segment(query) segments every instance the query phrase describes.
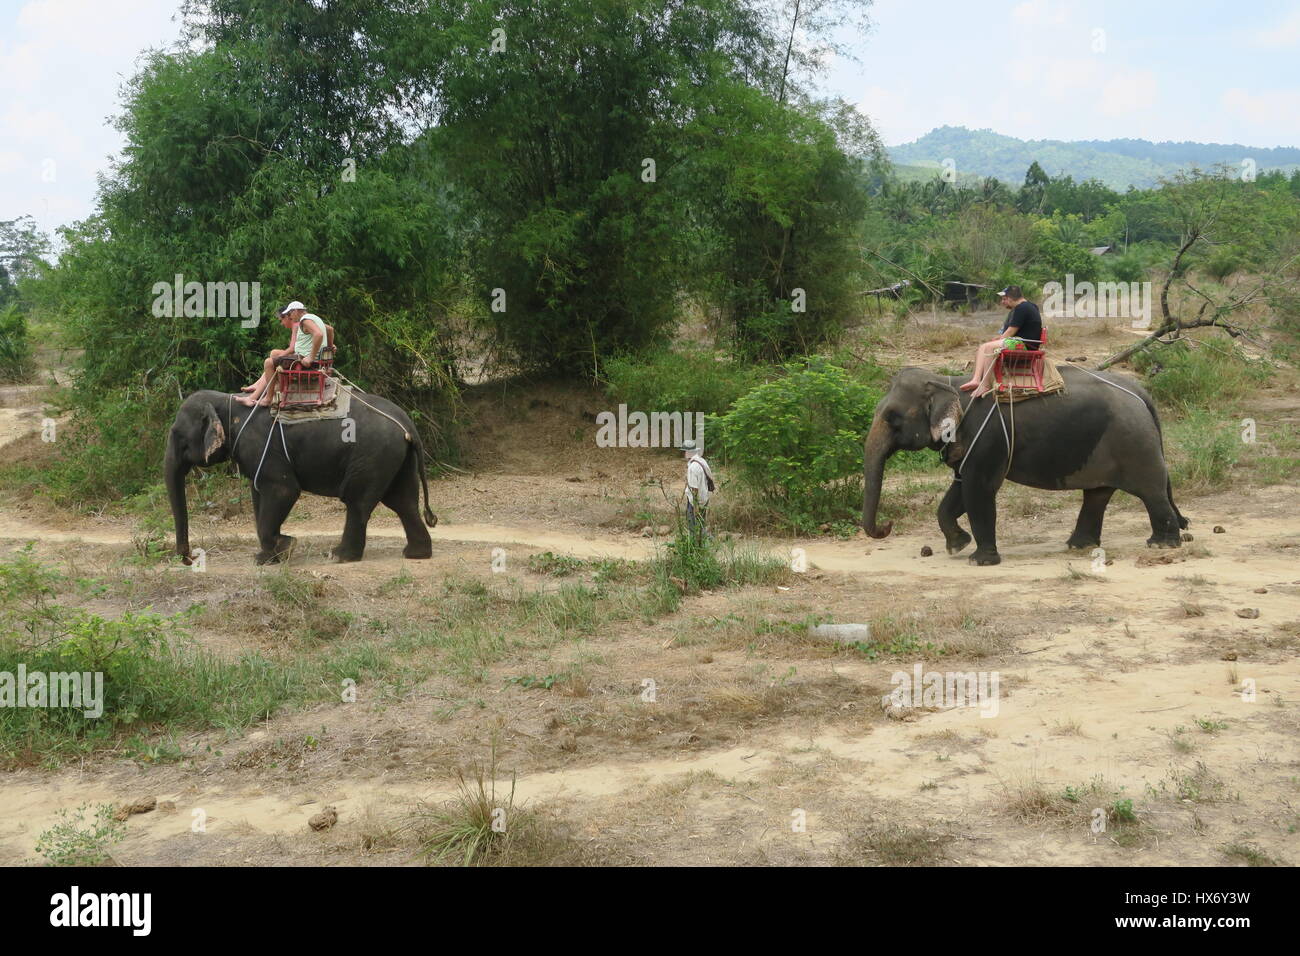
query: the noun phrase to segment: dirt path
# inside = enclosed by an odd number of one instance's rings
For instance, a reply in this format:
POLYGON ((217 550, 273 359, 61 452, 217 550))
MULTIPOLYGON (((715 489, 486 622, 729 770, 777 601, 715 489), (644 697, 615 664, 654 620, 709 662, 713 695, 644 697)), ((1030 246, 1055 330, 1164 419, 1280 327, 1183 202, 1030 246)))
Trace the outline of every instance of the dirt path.
MULTIPOLYGON (((763 833, 779 825, 780 780, 789 767, 811 762, 819 779, 832 767, 839 801, 895 801, 912 815, 965 827, 965 852, 984 862, 1011 861, 1026 848, 1016 839, 999 851, 970 835, 1001 824, 983 811, 978 823, 966 819, 971 807, 989 807, 1025 780, 1101 778, 1130 794, 1158 787, 1176 761, 1167 741, 1199 720, 1221 720, 1246 738, 1205 734, 1197 756, 1221 776, 1246 774, 1252 789, 1230 813, 1267 817, 1287 802, 1287 776, 1297 764, 1293 705, 1276 709, 1262 702, 1300 699, 1300 675, 1289 655, 1249 654, 1283 622, 1300 620, 1300 571, 1295 560, 1300 536, 1278 521, 1293 506, 1291 489, 1261 491, 1250 503, 1230 499, 1189 503, 1187 511, 1228 526, 1226 535, 1204 535, 1212 551, 1147 552, 1145 520, 1137 511, 1118 513, 1106 528, 1115 563, 1096 576, 1071 579, 1071 570, 1089 571, 1089 558, 1063 552, 1058 544, 1018 542, 1009 528, 1001 567, 976 569, 960 557, 919 557, 919 534, 883 540, 766 542, 775 549, 806 548, 811 605, 846 616, 884 592, 913 587, 954 600, 976 587, 982 599, 1013 603, 1032 593, 1042 608, 1110 608, 1114 624, 1098 628, 1095 615, 1022 635, 1014 655, 999 665, 1012 686, 993 717, 968 708, 924 713, 919 720, 771 728, 738 745, 657 758, 643 752, 607 753, 584 765, 520 774, 516 799, 596 817, 615 803, 634 805, 646 794, 721 778, 767 808, 763 833), (1215 648, 1206 656, 1191 647, 1216 632, 1241 655, 1240 676, 1256 681, 1260 702, 1246 703, 1215 648), (1204 616, 1190 633, 1178 578, 1192 579, 1204 616), (1257 761, 1270 753, 1277 772, 1263 782, 1257 761), (1259 609, 1257 621, 1234 617, 1242 605, 1259 609)), ((207 862, 218 845, 228 861, 266 861, 266 840, 301 836, 306 817, 329 804, 354 823, 374 810, 444 799, 455 789, 447 777, 322 775, 286 785, 221 774, 214 781, 172 768, 120 767, 13 774, 0 785, 0 859, 13 863, 30 857, 37 835, 56 821, 56 811, 86 803, 122 803, 144 792, 175 803, 179 811, 133 818, 124 858, 182 863, 192 855, 194 810, 202 811, 208 832, 231 840, 204 842, 207 862)), ((493 546, 642 560, 653 552, 656 539, 483 524, 440 524, 435 533, 441 551, 486 564, 493 546)), ((112 525, 73 533, 6 516, 0 520, 0 539, 129 549, 130 533, 112 525)), ((421 566, 377 545, 402 536, 395 520, 376 520, 374 555, 355 565, 330 565, 333 578, 372 581, 421 566)), ((1083 863, 1107 859, 1104 841, 1049 836, 1035 839, 1042 862, 1083 863)), ((209 573, 241 581, 259 572, 251 564, 251 533, 222 533, 243 543, 209 564, 209 573)), ((871 682, 880 669, 864 664, 820 661, 800 665, 805 676, 871 682)), ((1215 850, 1172 841, 1164 852, 1149 850, 1146 862, 1216 862, 1215 850)), ((289 714, 246 736, 239 744, 249 749, 321 718, 289 714)), ((286 530, 328 546, 342 526, 323 518, 286 530)), ((831 817, 814 811, 808 820, 826 842, 838 833, 831 817)), ((765 852, 788 850, 783 837, 768 835, 765 852)))
MULTIPOLYGON (((674 616, 603 627, 581 646, 517 656, 474 685, 436 677, 391 700, 286 710, 245 733, 186 735, 180 742, 193 758, 158 765, 105 754, 54 770, 24 769, 0 776, 0 863, 31 861, 37 837, 68 808, 154 796, 173 807, 132 818, 115 858, 127 864, 401 863, 415 858, 408 843, 375 841, 375 824, 455 793, 453 770, 480 761, 489 734, 502 740, 505 778, 518 769, 516 802, 558 816, 573 839, 621 861, 676 863, 825 863, 876 827, 901 825, 944 847, 934 862, 1147 865, 1216 864, 1243 845, 1281 862, 1298 862, 1300 751, 1300 532, 1294 485, 1180 499, 1195 539, 1178 552, 1147 551, 1145 512, 1121 496, 1106 517, 1107 565, 1063 550, 1075 507, 999 523, 1002 566, 980 569, 945 553, 933 521, 910 522, 885 540, 745 539, 784 558, 803 548, 810 568, 789 586, 690 596, 674 616), (837 654, 753 625, 815 616, 843 622, 918 619, 921 632, 956 640, 953 651, 884 653, 880 660, 837 654), (926 671, 1000 673, 995 712, 969 707, 882 709, 880 695, 922 660, 926 671), (588 659, 589 691, 573 698, 521 689, 511 677, 558 671, 574 659, 588 659), (1140 840, 1090 830, 1088 811, 1128 798, 1140 808, 1140 840), (311 834, 305 820, 327 804, 340 811, 340 824, 328 834, 311 834), (636 702, 648 675, 660 682, 660 701, 648 710, 636 702), (806 831, 791 831, 794 811, 806 813, 806 831), (1077 809, 1058 795, 1082 790, 1077 809), (986 622, 966 632, 963 617, 986 622)), ((666 540, 619 530, 617 507, 650 472, 671 475, 677 464, 586 455, 575 466, 569 440, 580 405, 549 393, 536 411, 489 423, 508 470, 438 482, 434 561, 404 562, 400 522, 382 508, 371 522, 366 560, 341 566, 326 557, 343 528, 335 503, 305 498, 284 528, 301 542, 291 566, 325 576, 365 600, 402 571, 427 588, 444 574, 477 575, 491 588, 493 548, 506 551, 511 586, 544 591, 556 582, 525 571, 529 552, 645 560, 666 540)), ((138 531, 126 520, 39 516, 0 511, 0 550, 33 541, 44 556, 102 576, 170 577, 128 566, 138 531)), ((251 520, 192 513, 194 545, 209 548, 208 582, 214 595, 248 595, 258 588, 251 520)), ((40 410, 0 406, 0 446, 39 427, 40 410)), ((879 848, 851 862, 912 862, 879 848)), ((244 638, 210 633, 237 651, 244 638)))

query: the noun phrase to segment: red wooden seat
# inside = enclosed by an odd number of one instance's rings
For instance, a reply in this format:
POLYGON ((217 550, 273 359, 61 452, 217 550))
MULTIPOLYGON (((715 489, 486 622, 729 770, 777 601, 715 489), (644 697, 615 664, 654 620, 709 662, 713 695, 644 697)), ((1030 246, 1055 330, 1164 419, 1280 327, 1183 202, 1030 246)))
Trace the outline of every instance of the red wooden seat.
POLYGON ((293 362, 288 368, 280 370, 279 397, 278 404, 280 408, 291 407, 309 407, 318 406, 323 403, 327 380, 332 374, 335 356, 335 350, 332 346, 321 349, 312 368, 304 368, 300 360, 293 362))
POLYGON ((996 355, 993 370, 998 392, 1010 387, 1010 383, 1003 383, 1004 366, 1022 369, 1027 365, 1030 374, 1033 378, 1036 390, 1042 393, 1043 384, 1045 349, 1047 338, 1045 326, 1041 331, 1042 338, 1037 343, 1038 349, 1003 349, 996 355))

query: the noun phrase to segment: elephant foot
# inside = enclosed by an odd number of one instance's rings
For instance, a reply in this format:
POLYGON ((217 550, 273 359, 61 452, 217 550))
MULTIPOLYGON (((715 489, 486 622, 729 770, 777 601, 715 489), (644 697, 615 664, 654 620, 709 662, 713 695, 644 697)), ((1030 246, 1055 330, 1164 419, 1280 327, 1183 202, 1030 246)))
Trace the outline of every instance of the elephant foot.
POLYGON ((332 558, 339 563, 345 563, 362 561, 363 551, 357 551, 345 548, 341 545, 332 549, 330 553, 332 558))
POLYGON ((954 555, 959 553, 971 543, 972 539, 971 535, 960 529, 957 534, 947 539, 946 550, 949 555, 954 555))
POLYGON ((1156 536, 1154 535, 1146 540, 1148 548, 1165 549, 1172 549, 1182 547, 1182 541, 1180 536, 1166 537, 1156 536))
POLYGON ((970 556, 968 560, 970 564, 980 566, 989 566, 1001 564, 1001 556, 995 551, 987 551, 977 548, 976 552, 970 556))
POLYGON ((264 549, 258 552, 255 559, 257 565, 263 565, 282 562, 289 558, 296 543, 296 537, 285 535, 277 535, 274 549, 270 550, 264 549))
POLYGON ((420 544, 408 543, 403 552, 404 558, 411 559, 428 559, 432 557, 432 547, 431 543, 424 543, 420 544))
POLYGON ((1100 546, 1100 538, 1088 538, 1072 536, 1066 543, 1067 549, 1073 551, 1090 551, 1100 546))

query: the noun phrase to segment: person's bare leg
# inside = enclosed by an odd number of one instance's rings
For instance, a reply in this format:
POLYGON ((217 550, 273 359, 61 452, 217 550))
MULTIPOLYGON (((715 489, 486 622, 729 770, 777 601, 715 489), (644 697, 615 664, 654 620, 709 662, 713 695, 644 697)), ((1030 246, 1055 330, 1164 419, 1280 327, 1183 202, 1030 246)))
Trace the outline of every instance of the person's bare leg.
POLYGON ((997 352, 1002 348, 1002 340, 995 340, 982 347, 980 356, 978 360, 975 378, 977 386, 972 393, 972 398, 979 398, 991 391, 990 380, 997 352))
POLYGON ((970 381, 961 385, 960 389, 964 391, 970 391, 979 387, 983 380, 992 360, 992 355, 996 353, 989 350, 995 347, 1000 347, 1001 339, 980 345, 977 350, 975 366, 970 381))
POLYGON ((265 361, 263 374, 255 384, 260 386, 257 390, 245 395, 235 396, 235 401, 247 406, 260 405, 264 407, 269 404, 268 387, 274 373, 274 358, 269 358, 265 361))
POLYGON ((246 393, 250 393, 255 397, 259 394, 269 380, 267 369, 272 367, 276 359, 285 355, 290 354, 290 350, 284 349, 276 349, 271 352, 269 358, 264 364, 264 371, 261 377, 251 385, 241 387, 241 392, 246 393))

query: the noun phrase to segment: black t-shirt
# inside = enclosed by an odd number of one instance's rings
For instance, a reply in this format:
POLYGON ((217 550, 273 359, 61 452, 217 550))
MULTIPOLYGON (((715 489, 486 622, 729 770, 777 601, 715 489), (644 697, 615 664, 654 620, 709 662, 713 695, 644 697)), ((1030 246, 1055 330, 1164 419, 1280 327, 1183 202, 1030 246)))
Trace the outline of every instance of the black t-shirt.
POLYGON ((1042 324, 1039 308, 1032 302, 1025 300, 1016 305, 1011 311, 1002 329, 1003 333, 1010 327, 1017 327, 1016 337, 1023 339, 1033 348, 1039 348, 1042 337, 1042 324))

